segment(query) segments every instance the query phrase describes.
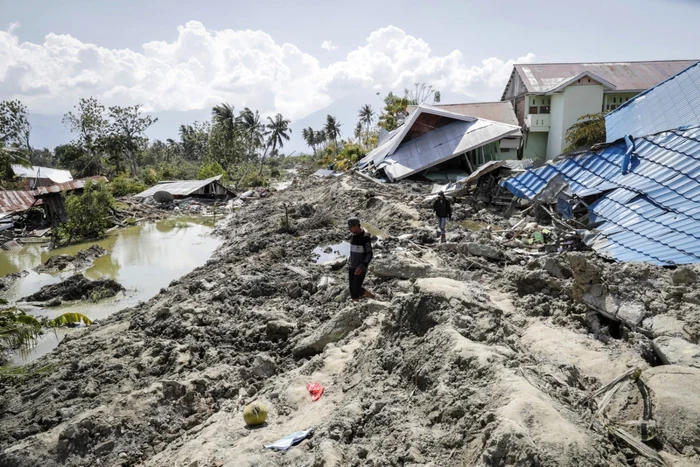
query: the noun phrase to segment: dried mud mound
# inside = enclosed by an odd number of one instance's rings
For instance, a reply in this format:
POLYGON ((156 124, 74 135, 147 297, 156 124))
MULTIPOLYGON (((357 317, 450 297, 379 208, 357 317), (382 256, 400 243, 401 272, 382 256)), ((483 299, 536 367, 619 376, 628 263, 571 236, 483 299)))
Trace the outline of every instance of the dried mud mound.
POLYGON ((380 186, 345 175, 339 179, 296 181, 288 191, 244 205, 218 233, 228 239, 209 262, 161 291, 154 299, 67 337, 55 351, 35 364, 53 371, 31 374, 21 383, 9 382, 0 388, 0 466, 58 465, 241 466, 573 465, 590 466, 656 465, 659 461, 610 433, 612 428, 635 432, 635 420, 656 428, 656 437, 646 436, 645 446, 669 465, 697 465, 700 453, 697 385, 700 369, 675 360, 697 340, 698 305, 692 274, 610 263, 585 253, 538 258, 510 251, 487 232, 452 231, 453 244, 436 245, 432 216, 416 185, 380 186), (353 304, 347 300, 345 269, 313 263, 312 249, 346 239, 345 218, 356 215, 386 235, 376 243, 374 267, 366 283, 380 299, 353 304), (243 426, 242 409, 256 399, 269 408, 267 423, 256 430, 243 426), (283 454, 261 446, 313 426, 315 435, 283 454), (630 371, 635 377, 621 380, 598 416, 607 384, 630 371), (326 388, 321 399, 314 403, 305 386, 314 381, 326 388), (663 349, 671 365, 662 365, 655 348, 663 349))

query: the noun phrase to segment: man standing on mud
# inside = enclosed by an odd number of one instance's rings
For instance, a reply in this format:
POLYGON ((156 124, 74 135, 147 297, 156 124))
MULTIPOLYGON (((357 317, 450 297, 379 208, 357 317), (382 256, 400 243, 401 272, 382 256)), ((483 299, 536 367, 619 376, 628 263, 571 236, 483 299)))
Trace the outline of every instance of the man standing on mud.
POLYGON ((452 217, 452 210, 450 202, 446 198, 442 191, 438 193, 438 197, 433 204, 433 208, 438 218, 439 226, 441 237, 441 243, 445 243, 446 239, 446 224, 448 217, 451 221, 452 217))
POLYGON ((374 294, 363 288, 363 284, 367 270, 373 256, 371 241, 371 235, 362 228, 359 219, 355 218, 348 219, 348 226, 352 235, 350 243, 350 254, 348 259, 349 273, 349 284, 350 294, 353 301, 359 301, 360 297, 375 298, 374 294))

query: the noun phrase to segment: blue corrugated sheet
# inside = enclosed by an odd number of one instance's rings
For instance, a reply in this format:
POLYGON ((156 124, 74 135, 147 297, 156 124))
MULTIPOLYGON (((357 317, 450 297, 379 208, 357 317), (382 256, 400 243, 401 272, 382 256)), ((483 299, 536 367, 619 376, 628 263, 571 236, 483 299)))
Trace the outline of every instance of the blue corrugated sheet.
POLYGON ((572 192, 581 197, 599 194, 604 195, 589 206, 591 222, 603 222, 597 229, 597 234, 586 242, 595 250, 604 255, 623 261, 643 261, 661 265, 685 264, 700 262, 700 126, 674 130, 634 139, 634 147, 628 172, 622 173, 623 158, 626 151, 624 141, 595 152, 589 152, 532 170, 503 181, 503 185, 519 198, 533 199, 555 175, 561 174, 569 184, 572 192))
POLYGON ((696 125, 700 120, 700 61, 661 83, 636 96, 617 109, 606 115, 606 123, 607 141, 612 142, 629 135, 634 137, 656 133, 685 126, 696 125))

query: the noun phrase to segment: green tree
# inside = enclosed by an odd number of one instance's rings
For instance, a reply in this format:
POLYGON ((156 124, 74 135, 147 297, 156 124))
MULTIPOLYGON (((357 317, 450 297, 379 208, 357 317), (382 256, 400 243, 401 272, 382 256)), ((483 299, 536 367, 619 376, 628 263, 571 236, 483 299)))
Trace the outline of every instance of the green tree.
POLYGON ((80 149, 83 154, 80 161, 84 166, 74 168, 77 176, 84 176, 88 173, 104 173, 105 169, 103 157, 103 144, 109 128, 109 122, 105 115, 105 108, 93 96, 87 99, 81 98, 74 111, 66 113, 63 118, 63 122, 74 135, 73 145, 80 149))
POLYGON ((200 169, 197 175, 197 179, 202 180, 214 177, 220 175, 224 175, 224 179, 226 175, 226 171, 218 162, 214 161, 203 165, 200 169))
POLYGON ((111 214, 114 207, 114 199, 109 188, 103 182, 87 182, 82 194, 72 193, 64 196, 64 202, 68 221, 60 227, 63 236, 67 238, 67 245, 74 240, 80 240, 102 238, 109 227, 113 224, 111 214))
POLYGON ((132 176, 136 176, 138 169, 138 165, 137 156, 140 150, 146 147, 147 141, 145 132, 153 123, 157 122, 157 118, 141 114, 141 105, 137 105, 128 107, 113 106, 109 108, 109 115, 112 121, 108 128, 108 135, 106 135, 111 145, 125 156, 132 176))
POLYGON ((589 114, 581 116, 574 125, 567 130, 566 137, 566 141, 568 145, 564 151, 568 152, 584 148, 589 148, 595 144, 606 142, 606 131, 604 113, 598 114, 589 114))
POLYGON ((8 158, 15 159, 15 163, 19 163, 24 165, 28 165, 27 160, 31 161, 33 156, 33 150, 30 143, 31 125, 28 119, 28 110, 20 100, 0 101, 0 148, 12 148, 16 151, 4 151, 3 156, 8 158))
POLYGON ((410 100, 407 96, 399 97, 390 92, 384 99, 385 106, 379 118, 379 126, 384 128, 388 131, 392 131, 402 124, 408 114, 406 110, 409 105, 415 105, 414 101, 410 100))
POLYGON ((215 125, 219 125, 224 131, 225 136, 228 141, 234 141, 237 123, 237 119, 234 112, 234 107, 225 102, 212 108, 212 120, 215 125))
POLYGON ((312 127, 307 127, 302 130, 302 137, 306 143, 312 150, 315 155, 316 151, 316 133, 312 127))
POLYGON ((360 120, 359 121, 360 125, 364 125, 366 130, 366 134, 369 134, 370 127, 375 117, 375 112, 369 104, 364 104, 360 110, 358 116, 360 120))
POLYGON ((211 132, 211 126, 209 122, 200 123, 196 121, 191 125, 181 125, 179 131, 181 140, 180 145, 183 157, 188 161, 197 162, 203 161, 209 152, 209 139, 211 132))
POLYGON ((274 119, 268 117, 268 122, 266 126, 268 135, 266 149, 261 159, 260 174, 262 174, 264 160, 271 146, 271 154, 275 155, 278 148, 282 148, 285 140, 289 142, 290 138, 289 134, 293 131, 289 128, 290 120, 284 119, 282 115, 278 113, 274 119))
POLYGON ((342 134, 340 129, 341 125, 334 116, 327 115, 326 122, 324 126, 324 130, 326 135, 328 139, 333 141, 336 148, 336 154, 337 152, 337 143, 338 137, 342 134))
POLYGON ((257 158, 257 156, 264 146, 265 138, 267 136, 265 124, 261 120, 257 110, 254 112, 250 109, 246 107, 239 115, 239 125, 245 142, 247 158, 252 159, 257 158))

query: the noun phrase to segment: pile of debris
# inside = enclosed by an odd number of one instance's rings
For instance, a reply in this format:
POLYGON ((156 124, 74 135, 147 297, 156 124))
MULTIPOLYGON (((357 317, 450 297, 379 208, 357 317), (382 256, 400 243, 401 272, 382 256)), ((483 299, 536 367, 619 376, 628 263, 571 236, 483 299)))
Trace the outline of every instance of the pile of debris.
POLYGON ((525 248, 518 231, 546 234, 526 221, 517 226, 468 205, 456 204, 448 243, 439 245, 427 189, 418 184, 377 184, 353 175, 300 181, 268 198, 251 199, 234 212, 230 223, 217 231, 227 240, 207 264, 175 282, 147 303, 123 311, 64 340, 59 347, 27 370, 32 376, 23 383, 0 386, 0 464, 10 466, 57 464, 68 465, 408 465, 655 465, 700 462, 700 395, 700 363, 697 358, 700 316, 696 266, 671 270, 651 265, 612 263, 590 252, 553 253, 525 248), (347 294, 347 272, 333 262, 319 262, 312 252, 346 241, 345 219, 356 215, 376 236, 375 255, 366 284, 380 298, 353 305, 347 294), (242 412, 252 401, 266 406, 266 422, 253 430, 246 426, 242 412), (510 240, 493 226, 477 230, 461 226, 478 218, 512 232, 510 240), (262 447, 278 445, 286 436, 299 442, 285 454, 262 447), (53 371, 31 372, 49 366, 53 371))

